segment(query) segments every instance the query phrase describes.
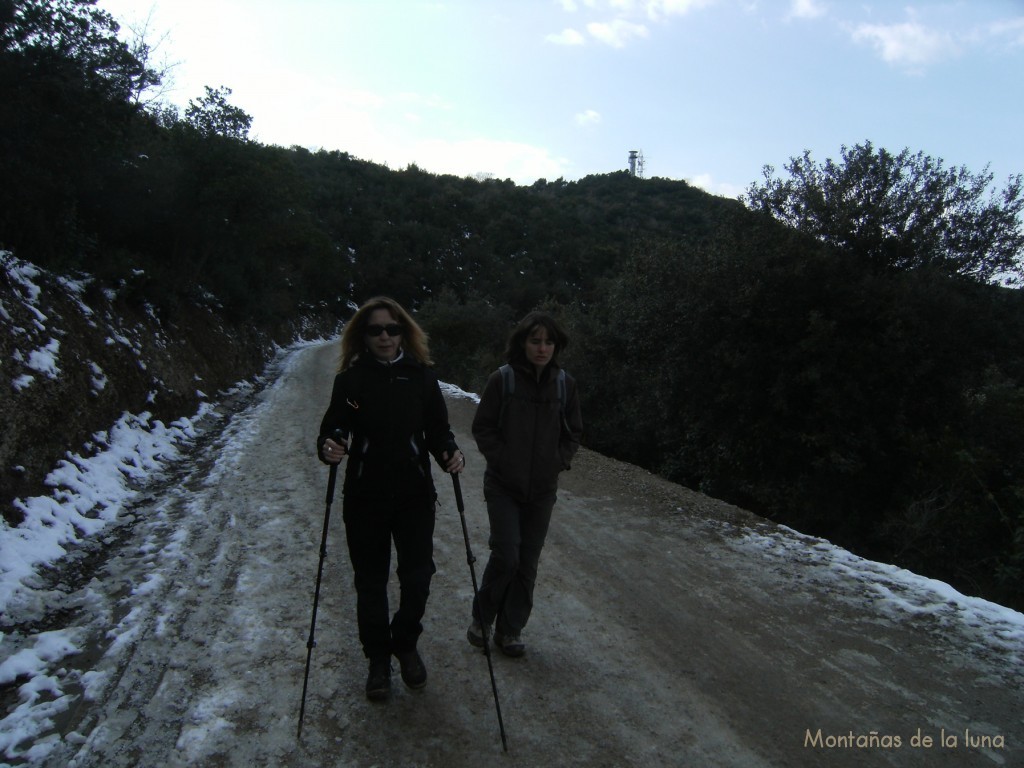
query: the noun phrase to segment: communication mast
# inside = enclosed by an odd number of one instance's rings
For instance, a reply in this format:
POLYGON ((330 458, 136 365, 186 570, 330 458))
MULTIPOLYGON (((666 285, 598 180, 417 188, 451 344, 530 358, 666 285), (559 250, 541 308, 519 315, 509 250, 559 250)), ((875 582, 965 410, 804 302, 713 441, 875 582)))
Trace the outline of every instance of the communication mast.
POLYGON ((644 160, 642 150, 630 150, 628 157, 630 175, 635 177, 644 178, 644 160))

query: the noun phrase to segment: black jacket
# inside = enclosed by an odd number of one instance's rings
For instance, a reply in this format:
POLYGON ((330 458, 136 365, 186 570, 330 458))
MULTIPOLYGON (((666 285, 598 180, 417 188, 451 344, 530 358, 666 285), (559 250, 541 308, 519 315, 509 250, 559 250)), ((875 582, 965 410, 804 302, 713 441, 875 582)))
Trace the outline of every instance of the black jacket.
POLYGON ((430 454, 441 464, 443 454, 457 449, 448 421, 447 408, 434 372, 407 354, 392 363, 383 363, 365 354, 335 377, 330 404, 321 422, 317 444, 318 455, 323 462, 323 443, 336 429, 351 437, 351 448, 347 463, 344 486, 345 496, 380 500, 436 498, 429 462, 430 454))
POLYGON ((473 435, 487 463, 485 479, 519 501, 537 500, 556 493, 559 472, 570 468, 571 461, 578 449, 583 429, 579 402, 575 380, 566 373, 565 423, 560 412, 557 379, 558 367, 552 363, 547 366, 540 381, 536 379, 529 364, 514 364, 515 391, 509 398, 504 395, 501 372, 492 373, 486 384, 472 424, 473 435))

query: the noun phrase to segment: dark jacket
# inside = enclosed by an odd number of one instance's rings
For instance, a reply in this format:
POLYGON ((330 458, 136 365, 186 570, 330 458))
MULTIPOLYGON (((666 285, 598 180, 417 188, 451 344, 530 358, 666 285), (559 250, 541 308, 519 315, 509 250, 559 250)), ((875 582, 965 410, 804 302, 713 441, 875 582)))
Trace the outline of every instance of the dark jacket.
POLYGON ((381 500, 406 499, 427 497, 437 499, 428 460, 431 454, 441 465, 443 453, 458 449, 449 425, 446 405, 434 372, 407 354, 396 361, 385 364, 366 354, 335 377, 330 404, 321 422, 317 446, 321 462, 324 441, 337 429, 351 436, 351 448, 347 463, 344 486, 345 496, 381 500))
POLYGON ((520 363, 513 365, 515 380, 514 394, 505 398, 500 371, 492 373, 486 384, 472 424, 472 433, 487 463, 485 479, 517 500, 530 501, 553 495, 556 491, 559 472, 570 469, 570 464, 579 446, 583 428, 575 380, 566 373, 565 424, 560 412, 557 381, 558 368, 553 362, 547 366, 539 383, 536 379, 529 364, 520 363))

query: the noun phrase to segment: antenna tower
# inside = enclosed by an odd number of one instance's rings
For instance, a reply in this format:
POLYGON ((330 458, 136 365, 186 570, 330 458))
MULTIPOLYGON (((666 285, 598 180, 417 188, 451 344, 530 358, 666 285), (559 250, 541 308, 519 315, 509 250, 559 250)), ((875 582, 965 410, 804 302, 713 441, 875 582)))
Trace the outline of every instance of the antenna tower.
POLYGON ((644 159, 642 150, 630 150, 628 157, 630 175, 635 177, 644 178, 644 159))

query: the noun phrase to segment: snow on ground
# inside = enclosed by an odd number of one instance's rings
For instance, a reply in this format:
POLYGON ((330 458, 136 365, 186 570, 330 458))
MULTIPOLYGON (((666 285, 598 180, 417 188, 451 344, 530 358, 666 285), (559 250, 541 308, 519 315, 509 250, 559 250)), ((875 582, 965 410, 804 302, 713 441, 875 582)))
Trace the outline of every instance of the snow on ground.
MULTIPOLYGON (((0 726, 0 759, 30 764, 44 762, 61 741, 54 722, 81 698, 91 699, 109 683, 95 668, 69 672, 69 660, 87 652, 88 628, 62 625, 49 611, 59 601, 54 578, 68 558, 83 547, 115 543, 112 532, 119 526, 146 522, 133 520, 132 502, 179 463, 196 460, 189 452, 203 429, 218 429, 242 442, 261 420, 260 404, 219 423, 214 405, 207 405, 194 416, 166 425, 143 414, 124 416, 79 453, 70 454, 56 466, 47 481, 53 490, 50 495, 17 500, 27 519, 21 526, 0 528, 0 606, 8 632, 0 635, 0 689, 16 686, 18 700, 4 711, 0 726)), ((801 563, 815 581, 857 586, 853 593, 878 604, 895 618, 928 616, 941 626, 955 626, 980 648, 996 650, 1016 664, 1024 664, 1024 615, 1002 606, 960 594, 946 584, 888 565, 863 559, 827 542, 783 528, 747 531, 732 544, 770 567, 773 562, 801 563)), ((173 548, 184 539, 172 537, 154 557, 154 567, 129 590, 128 606, 159 586, 164 575, 160 565, 182 555, 173 548)), ((139 620, 132 608, 105 627, 112 641, 104 652, 108 656, 124 653, 139 620)), ((269 387, 279 386, 297 349, 319 342, 305 342, 280 352, 269 387)), ((201 722, 186 735, 200 755, 202 742, 224 725, 215 719, 201 722)), ((188 525, 203 525, 202 494, 196 493, 185 505, 193 508, 188 525)), ((234 467, 230 460, 220 462, 204 484, 213 485, 234 467)), ((76 598, 82 606, 101 599, 88 583, 76 598)), ((448 397, 479 398, 449 385, 442 385, 448 397)), ((115 617, 110 605, 89 606, 97 616, 115 617)), ((65 740, 84 742, 89 734, 64 734, 65 740)), ((211 703, 211 711, 222 711, 224 701, 211 703)), ((232 690, 221 690, 218 696, 232 697, 232 690)))
MULTIPOLYGON (((78 695, 68 694, 68 689, 80 689, 87 699, 102 681, 94 672, 70 673, 62 662, 87 652, 88 632, 81 626, 35 629, 53 623, 49 613, 66 603, 66 586, 60 579, 69 555, 113 542, 115 528, 135 522, 131 504, 184 459, 202 431, 199 423, 213 421, 206 428, 216 427, 216 406, 204 402, 197 413, 167 425, 148 414, 124 414, 109 430, 97 433, 77 454, 69 451, 44 480, 54 490, 48 495, 14 500, 14 505, 24 516, 24 522, 15 527, 0 519, 0 612, 6 632, 0 630, 0 690, 16 683, 18 702, 0 718, 0 758, 34 761, 45 759, 56 743, 51 737, 26 747, 54 727, 54 719, 73 707, 78 695)), ((116 653, 129 642, 134 621, 130 611, 112 631, 113 641, 108 653, 116 653)), ((157 569, 147 576, 147 582, 133 586, 133 595, 142 596, 158 584, 162 576, 157 569)), ((323 341, 301 341, 288 350, 279 350, 279 361, 294 351, 323 341)), ((222 395, 231 396, 254 386, 243 381, 222 395)), ((96 598, 86 586, 81 602, 96 598)), ((94 609, 95 614, 106 614, 110 609, 94 609)))
POLYGON ((871 602, 879 607, 883 613, 897 620, 909 617, 929 617, 942 629, 957 629, 964 636, 972 638, 972 644, 980 651, 997 651, 1015 666, 1024 666, 1024 614, 984 599, 964 595, 946 583, 919 575, 893 565, 864 559, 825 540, 805 535, 785 526, 780 526, 773 532, 748 531, 736 541, 738 547, 757 554, 766 561, 777 560, 809 566, 819 583, 839 582, 859 586, 853 592, 861 603, 871 602))
POLYGON ((440 386, 444 395, 449 398, 458 398, 469 399, 478 404, 480 400, 479 396, 473 393, 469 393, 454 385, 443 382, 441 381, 440 386))
MULTIPOLYGON (((8 251, 0 251, 0 265, 14 289, 12 296, 29 315, 31 323, 19 326, 0 300, 0 319, 7 321, 7 329, 17 343, 12 356, 14 361, 27 371, 14 378, 11 383, 15 392, 20 392, 34 385, 41 376, 55 381, 61 371, 60 361, 61 343, 57 337, 65 334, 58 324, 51 324, 48 316, 42 309, 40 300, 44 292, 38 281, 44 273, 43 269, 15 257, 8 251)), ((84 275, 77 280, 65 276, 49 275, 63 289, 64 297, 76 305, 83 319, 91 326, 98 327, 95 310, 84 302, 83 295, 94 279, 84 275)), ((140 368, 146 369, 143 351, 139 341, 140 329, 118 329, 118 319, 109 314, 106 320, 109 333, 105 341, 108 346, 120 344, 135 355, 140 368)), ((93 384, 97 392, 106 386, 106 376, 96 362, 88 361, 88 365, 94 373, 93 384)), ((152 341, 158 346, 167 346, 161 331, 155 334, 150 330, 152 341)), ((146 311, 159 328, 159 322, 153 307, 147 304, 146 311)), ((115 297, 114 292, 108 289, 104 291, 109 301, 115 297)), ((136 277, 144 273, 135 271, 136 277)))
MULTIPOLYGON (((67 553, 68 547, 82 542, 83 538, 96 536, 118 519, 125 502, 137 493, 137 486, 166 465, 180 458, 182 448, 195 437, 194 419, 183 418, 169 425, 144 414, 125 414, 106 432, 97 433, 81 453, 68 453, 43 481, 55 490, 49 495, 15 500, 14 505, 24 516, 25 522, 13 529, 4 521, 0 533, 0 611, 10 616, 19 609, 19 602, 32 592, 32 580, 41 567, 52 566, 67 553)), ((201 418, 210 408, 205 403, 195 418, 201 418)))
MULTIPOLYGON (((62 668, 63 660, 84 652, 85 634, 81 626, 22 632, 17 627, 49 624, 48 609, 60 600, 61 586, 49 584, 68 554, 77 547, 96 542, 120 522, 127 506, 153 480, 180 458, 196 435, 193 419, 181 419, 169 426, 145 414, 125 414, 108 432, 95 434, 94 443, 60 461, 45 481, 54 489, 49 495, 14 500, 26 519, 20 526, 0 525, 0 610, 4 615, 4 626, 16 628, 0 635, 0 687, 18 683, 18 704, 0 720, 0 754, 11 760, 19 755, 24 743, 51 728, 54 717, 72 707, 75 697, 64 692, 69 682, 81 683, 88 697, 90 677, 75 681, 62 668)), ((29 749, 26 757, 43 759, 49 750, 42 743, 29 749)), ((205 406, 195 418, 202 418, 209 406, 205 406)))

